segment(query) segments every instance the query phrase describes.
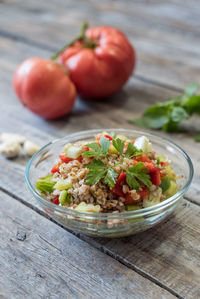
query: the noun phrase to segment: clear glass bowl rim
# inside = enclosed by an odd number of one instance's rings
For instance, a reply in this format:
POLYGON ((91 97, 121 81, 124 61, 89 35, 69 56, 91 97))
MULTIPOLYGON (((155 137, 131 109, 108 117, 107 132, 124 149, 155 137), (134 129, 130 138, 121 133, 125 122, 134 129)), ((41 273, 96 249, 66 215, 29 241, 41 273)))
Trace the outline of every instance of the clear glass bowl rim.
POLYGON ((26 167, 25 174, 26 181, 29 188, 34 197, 41 202, 44 206, 62 214, 67 216, 71 216, 80 218, 95 219, 107 220, 108 218, 117 219, 124 219, 135 218, 145 216, 149 216, 162 210, 168 208, 172 205, 176 203, 185 193, 188 189, 192 181, 194 173, 193 165, 191 160, 187 153, 180 147, 168 139, 159 136, 145 131, 116 128, 107 129, 109 128, 101 128, 103 129, 98 129, 79 131, 75 133, 72 133, 62 138, 54 140, 45 145, 36 153, 33 156, 29 161, 26 167), (104 131, 109 132, 115 132, 115 131, 126 134, 134 134, 134 133, 146 136, 150 139, 153 137, 162 142, 169 145, 179 151, 188 164, 189 168, 189 174, 188 179, 185 184, 176 194, 164 201, 160 203, 150 207, 132 211, 128 211, 117 213, 99 213, 79 212, 72 209, 56 205, 50 202, 44 198, 36 191, 34 187, 31 183, 29 174, 31 166, 36 157, 45 149, 53 144, 62 140, 66 140, 73 137, 85 137, 82 135, 87 135, 89 134, 94 135, 104 131))

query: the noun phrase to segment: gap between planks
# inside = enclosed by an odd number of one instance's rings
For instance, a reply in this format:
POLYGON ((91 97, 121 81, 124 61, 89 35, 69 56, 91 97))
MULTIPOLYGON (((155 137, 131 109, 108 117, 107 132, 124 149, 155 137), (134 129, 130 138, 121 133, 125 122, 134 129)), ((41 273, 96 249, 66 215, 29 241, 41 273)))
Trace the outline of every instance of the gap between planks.
POLYGON ((68 232, 72 234, 78 238, 84 241, 93 247, 116 260, 127 267, 140 275, 145 278, 149 280, 155 284, 169 292, 171 294, 180 299, 184 299, 184 298, 172 289, 162 283, 157 279, 143 271, 136 266, 130 263, 128 260, 121 257, 117 254, 115 254, 110 250, 104 246, 97 242, 90 242, 90 240, 84 235, 68 229, 63 226, 55 221, 55 220, 41 210, 35 206, 25 201, 20 197, 13 194, 5 189, 1 187, 0 186, 0 191, 1 191, 16 200, 28 207, 34 211, 52 222, 56 224, 68 232))
MULTIPOLYGON (((0 37, 20 42, 30 46, 33 46, 40 49, 44 50, 48 50, 54 52, 56 52, 58 49, 55 47, 51 47, 43 43, 39 42, 36 41, 23 36, 19 35, 15 33, 14 34, 1 29, 0 30, 0 37)), ((143 82, 147 83, 160 87, 168 89, 174 91, 179 92, 183 92, 184 90, 184 89, 174 86, 171 85, 158 82, 158 81, 143 77, 140 75, 135 74, 131 76, 133 76, 139 80, 143 82)))

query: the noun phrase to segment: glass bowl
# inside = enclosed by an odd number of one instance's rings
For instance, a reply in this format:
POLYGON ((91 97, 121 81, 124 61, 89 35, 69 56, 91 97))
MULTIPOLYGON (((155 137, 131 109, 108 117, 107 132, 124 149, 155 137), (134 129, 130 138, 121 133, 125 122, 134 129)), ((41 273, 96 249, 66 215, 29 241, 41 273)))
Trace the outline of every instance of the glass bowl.
POLYGON ((94 130, 82 131, 68 135, 61 139, 50 142, 39 150, 30 160, 26 169, 26 181, 31 192, 38 201, 44 211, 57 222, 67 228, 90 236, 101 237, 119 237, 131 235, 148 229, 159 223, 167 217, 174 209, 189 187, 191 183, 193 175, 193 166, 190 158, 182 149, 170 141, 155 135, 141 131, 121 129, 100 129, 94 130), (88 142, 95 138, 93 136, 103 131, 112 132, 125 135, 130 138, 136 138, 143 135, 149 138, 153 146, 153 150, 168 157, 177 174, 184 175, 180 182, 182 186, 175 195, 160 203, 150 207, 139 210, 116 213, 85 213, 55 205, 42 197, 35 189, 36 182, 39 177, 44 176, 48 173, 57 159, 62 149, 65 144, 83 140, 88 142))

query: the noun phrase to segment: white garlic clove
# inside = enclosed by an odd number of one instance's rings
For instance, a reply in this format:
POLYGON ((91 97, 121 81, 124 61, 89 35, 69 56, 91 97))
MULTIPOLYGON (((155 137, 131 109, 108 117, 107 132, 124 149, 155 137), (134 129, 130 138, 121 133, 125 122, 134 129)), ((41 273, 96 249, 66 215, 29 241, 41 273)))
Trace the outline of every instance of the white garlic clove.
POLYGON ((14 158, 18 156, 19 156, 20 153, 22 149, 19 143, 15 142, 9 143, 3 142, 5 143, 0 144, 0 152, 4 157, 9 158, 14 158))
POLYGON ((30 156, 33 156, 40 148, 40 146, 36 144, 29 140, 26 140, 24 143, 24 144, 23 148, 25 153, 30 156))
POLYGON ((21 135, 17 134, 9 133, 2 133, 0 136, 0 141, 4 143, 16 143, 23 144, 25 140, 25 137, 21 135))

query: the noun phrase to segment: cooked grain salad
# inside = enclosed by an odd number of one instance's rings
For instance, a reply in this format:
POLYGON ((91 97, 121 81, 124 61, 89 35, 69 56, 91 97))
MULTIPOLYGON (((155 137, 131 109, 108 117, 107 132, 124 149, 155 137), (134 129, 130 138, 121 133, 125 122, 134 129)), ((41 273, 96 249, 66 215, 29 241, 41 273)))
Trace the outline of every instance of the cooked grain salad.
POLYGON ((148 207, 160 203, 175 194, 178 188, 177 181, 181 176, 177 176, 166 157, 152 150, 152 145, 146 137, 142 136, 134 140, 130 139, 123 135, 109 134, 105 132, 95 136, 95 140, 89 143, 85 142, 78 142, 71 144, 66 144, 56 163, 52 168, 49 174, 44 177, 39 178, 36 185, 36 189, 45 198, 55 204, 82 212, 92 212, 97 213, 102 212, 107 213, 116 211, 121 212, 134 210, 148 207))

